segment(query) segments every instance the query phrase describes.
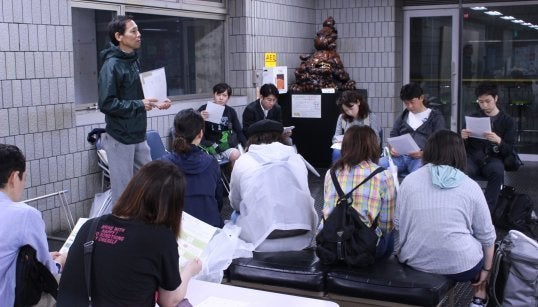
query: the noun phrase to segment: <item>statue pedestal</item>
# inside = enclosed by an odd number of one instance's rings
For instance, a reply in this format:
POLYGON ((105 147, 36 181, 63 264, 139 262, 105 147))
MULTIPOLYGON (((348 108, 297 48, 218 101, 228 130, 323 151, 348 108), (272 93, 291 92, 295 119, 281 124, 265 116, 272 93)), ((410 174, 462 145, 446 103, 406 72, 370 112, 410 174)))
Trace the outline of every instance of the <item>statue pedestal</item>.
POLYGON ((339 110, 336 105, 336 100, 340 93, 330 94, 290 94, 288 93, 279 95, 278 102, 282 108, 282 114, 284 126, 294 126, 292 137, 293 141, 296 146, 299 153, 310 163, 315 167, 326 168, 331 165, 331 150, 332 140, 337 119, 339 114, 339 110), (297 95, 317 95, 321 96, 321 118, 302 118, 292 117, 292 96, 297 95))
MULTIPOLYGON (((278 102, 282 108, 283 126, 295 126, 292 136, 293 141, 296 146, 299 153, 310 163, 314 166, 320 168, 328 168, 332 164, 331 155, 332 151, 331 147, 337 119, 340 113, 335 101, 340 95, 340 91, 333 94, 310 93, 294 94, 287 93, 279 95, 278 102), (292 117, 292 96, 297 95, 317 95, 321 96, 321 118, 302 118, 292 117)), ((363 89, 356 90, 367 100, 367 91, 363 89)))

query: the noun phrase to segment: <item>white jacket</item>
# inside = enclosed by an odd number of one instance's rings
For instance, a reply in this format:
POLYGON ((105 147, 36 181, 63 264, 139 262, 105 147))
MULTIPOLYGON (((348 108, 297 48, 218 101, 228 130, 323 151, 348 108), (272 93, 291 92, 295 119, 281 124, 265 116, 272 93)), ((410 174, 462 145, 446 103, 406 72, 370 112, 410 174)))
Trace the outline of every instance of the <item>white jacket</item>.
POLYGON ((248 152, 240 157, 236 162, 232 171, 231 180, 230 202, 233 209, 241 213, 235 223, 242 228, 240 238, 248 242, 253 243, 257 251, 280 251, 301 250, 311 245, 318 223, 318 217, 314 208, 314 201, 310 193, 307 176, 308 172, 302 157, 296 153, 293 147, 274 142, 270 144, 251 145, 248 152), (303 230, 302 234, 286 237, 266 239, 275 230, 303 230))

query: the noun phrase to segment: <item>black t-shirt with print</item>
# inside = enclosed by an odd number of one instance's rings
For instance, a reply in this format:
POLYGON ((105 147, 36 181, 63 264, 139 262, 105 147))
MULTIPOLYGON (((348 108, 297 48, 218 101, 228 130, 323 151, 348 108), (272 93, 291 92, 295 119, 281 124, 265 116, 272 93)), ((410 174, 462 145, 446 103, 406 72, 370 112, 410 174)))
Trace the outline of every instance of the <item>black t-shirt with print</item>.
MULTIPOLYGON (((155 293, 159 287, 170 291, 175 289, 180 285, 178 245, 175 236, 171 230, 161 226, 151 225, 138 221, 121 219, 112 215, 101 216, 96 232, 92 265, 92 296, 93 306, 155 306, 155 293)), ((84 274, 84 263, 83 244, 87 241, 87 237, 92 220, 88 220, 80 229, 70 249, 60 282, 58 301, 58 306, 88 306, 84 274)))

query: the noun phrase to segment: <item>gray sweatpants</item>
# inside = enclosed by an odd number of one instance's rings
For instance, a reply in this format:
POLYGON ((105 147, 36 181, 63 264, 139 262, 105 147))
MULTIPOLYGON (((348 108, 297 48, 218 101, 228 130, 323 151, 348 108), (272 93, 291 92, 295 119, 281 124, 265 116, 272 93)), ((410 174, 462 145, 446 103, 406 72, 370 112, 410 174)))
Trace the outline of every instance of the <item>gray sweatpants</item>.
POLYGON ((101 136, 102 140, 102 144, 107 154, 109 168, 111 189, 111 194, 112 204, 114 205, 121 195, 135 172, 139 170, 142 166, 151 161, 150 149, 146 141, 135 144, 124 144, 118 141, 106 133, 101 136))

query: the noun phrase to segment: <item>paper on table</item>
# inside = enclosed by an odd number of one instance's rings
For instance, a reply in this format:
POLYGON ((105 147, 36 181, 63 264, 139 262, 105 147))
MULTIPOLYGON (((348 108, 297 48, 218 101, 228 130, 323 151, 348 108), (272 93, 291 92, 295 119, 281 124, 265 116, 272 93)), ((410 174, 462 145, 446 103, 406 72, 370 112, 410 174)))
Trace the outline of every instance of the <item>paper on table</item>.
POLYGON ((245 307, 249 305, 249 302, 234 300, 211 296, 195 306, 196 307, 245 307))
POLYGON ((410 154, 408 153, 419 151, 420 149, 409 133, 400 136, 394 137, 392 137, 387 139, 388 142, 395 151, 399 154, 410 154))
POLYGON ((74 241, 75 238, 78 232, 82 226, 88 219, 89 218, 79 218, 73 229, 63 245, 59 251, 62 254, 67 254, 69 250, 70 247, 74 241))
POLYGON ((208 118, 206 118, 206 121, 212 122, 217 124, 221 124, 222 115, 223 115, 225 108, 225 106, 217 104, 213 102, 208 102, 205 109, 208 113, 208 118))
POLYGON ((165 72, 165 68, 163 67, 161 68, 141 73, 140 72, 140 76, 143 92, 145 98, 155 98, 162 102, 167 99, 167 85, 165 72))
POLYGON ((489 117, 473 117, 465 116, 466 125, 466 129, 470 130, 471 132, 470 138, 471 137, 475 138, 486 139, 485 138, 484 134, 487 132, 491 132, 491 122, 489 117))
POLYGON ((215 233, 217 228, 210 225, 192 216, 185 212, 182 215, 180 236, 178 240, 179 262, 180 267, 182 267, 189 261, 200 257, 203 251, 215 233))

